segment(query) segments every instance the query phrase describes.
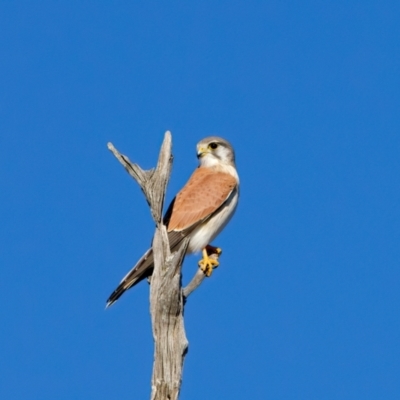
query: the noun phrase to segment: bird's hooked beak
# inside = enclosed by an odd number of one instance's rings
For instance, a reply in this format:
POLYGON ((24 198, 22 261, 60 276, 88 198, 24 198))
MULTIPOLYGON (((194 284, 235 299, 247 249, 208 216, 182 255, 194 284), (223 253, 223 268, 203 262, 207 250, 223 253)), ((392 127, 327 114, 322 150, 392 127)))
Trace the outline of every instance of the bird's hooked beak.
POLYGON ((201 158, 208 153, 209 153, 209 149, 206 147, 202 147, 204 146, 200 147, 199 146, 197 153, 197 158, 199 159, 201 158))

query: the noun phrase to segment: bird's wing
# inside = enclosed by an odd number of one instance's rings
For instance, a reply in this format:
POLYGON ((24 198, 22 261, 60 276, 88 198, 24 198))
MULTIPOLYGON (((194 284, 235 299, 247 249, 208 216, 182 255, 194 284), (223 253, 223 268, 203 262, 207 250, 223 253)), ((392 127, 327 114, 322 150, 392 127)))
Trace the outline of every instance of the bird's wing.
POLYGON ((192 228, 207 219, 212 215, 223 205, 237 185, 237 180, 230 174, 210 169, 210 168, 201 167, 196 169, 187 183, 175 198, 166 214, 167 226, 168 232, 181 232, 186 236, 184 232, 192 228))
POLYGON ((151 247, 146 252, 138 261, 134 267, 125 275, 118 286, 109 297, 107 300, 106 308, 110 306, 126 291, 136 284, 147 277, 152 274, 153 268, 153 252, 151 247))

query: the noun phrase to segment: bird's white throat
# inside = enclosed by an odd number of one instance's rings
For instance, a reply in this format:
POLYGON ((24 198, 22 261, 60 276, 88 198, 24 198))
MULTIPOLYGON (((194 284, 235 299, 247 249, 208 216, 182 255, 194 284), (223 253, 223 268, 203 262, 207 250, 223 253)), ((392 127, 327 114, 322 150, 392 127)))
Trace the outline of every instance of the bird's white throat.
POLYGON ((225 163, 220 160, 217 158, 209 154, 208 154, 201 158, 200 166, 212 169, 216 171, 226 173, 232 176, 236 179, 238 184, 239 184, 239 177, 236 169, 234 165, 225 163))

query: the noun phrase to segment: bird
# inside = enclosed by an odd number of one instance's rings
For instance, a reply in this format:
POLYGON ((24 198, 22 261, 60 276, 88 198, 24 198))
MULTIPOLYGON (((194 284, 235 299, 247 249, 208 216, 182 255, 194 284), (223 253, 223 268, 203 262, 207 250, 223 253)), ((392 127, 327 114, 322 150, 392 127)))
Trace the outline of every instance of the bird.
MULTIPOLYGON (((219 265, 218 261, 209 255, 222 253, 221 249, 210 244, 229 222, 236 210, 239 197, 239 177, 236 169, 234 149, 228 141, 220 137, 212 136, 202 139, 196 146, 199 164, 185 185, 173 199, 164 216, 163 221, 167 229, 171 252, 177 250, 184 239, 189 238, 186 254, 202 252, 202 258, 198 263, 200 268, 208 278, 211 274, 213 269, 219 265)), ((154 263, 153 252, 151 246, 143 255, 136 264, 124 277, 118 286, 109 297, 106 304, 106 308, 116 302, 124 292, 152 274, 154 263)))

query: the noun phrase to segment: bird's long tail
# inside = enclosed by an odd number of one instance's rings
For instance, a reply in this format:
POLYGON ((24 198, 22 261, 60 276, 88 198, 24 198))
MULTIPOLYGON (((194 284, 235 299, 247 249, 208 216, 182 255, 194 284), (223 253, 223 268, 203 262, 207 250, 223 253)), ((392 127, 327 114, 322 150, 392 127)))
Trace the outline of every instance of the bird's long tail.
POLYGON ((151 247, 146 252, 136 264, 128 273, 122 280, 118 286, 114 291, 109 297, 107 301, 106 308, 107 308, 117 301, 122 294, 136 284, 150 275, 151 275, 153 268, 153 252, 151 247))

